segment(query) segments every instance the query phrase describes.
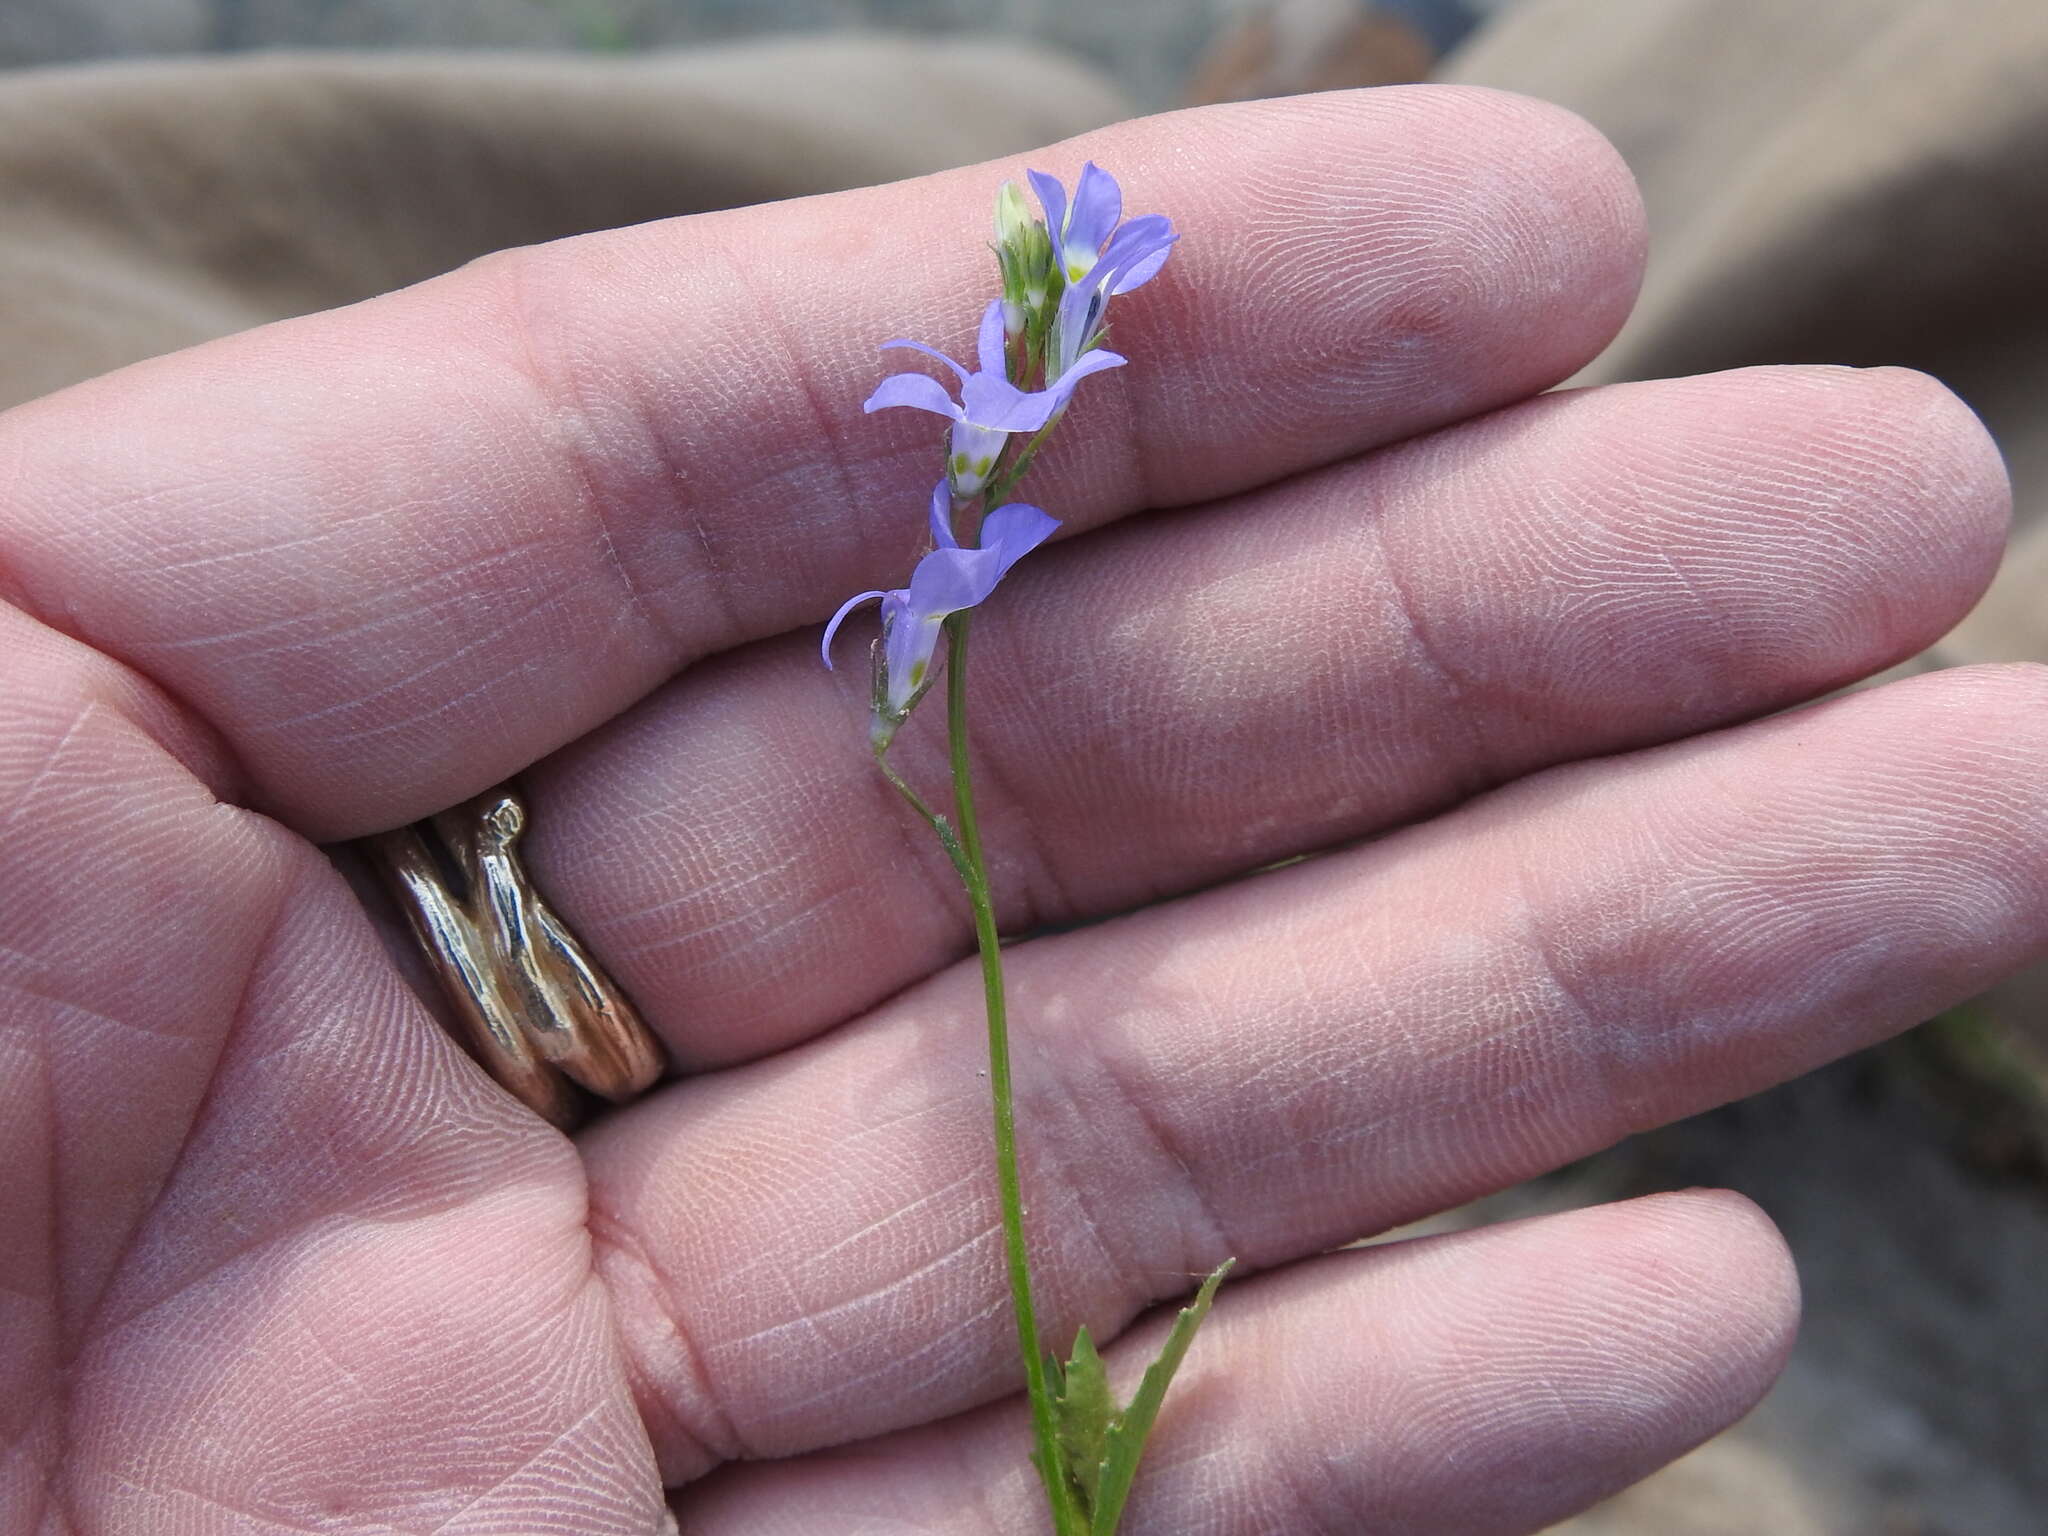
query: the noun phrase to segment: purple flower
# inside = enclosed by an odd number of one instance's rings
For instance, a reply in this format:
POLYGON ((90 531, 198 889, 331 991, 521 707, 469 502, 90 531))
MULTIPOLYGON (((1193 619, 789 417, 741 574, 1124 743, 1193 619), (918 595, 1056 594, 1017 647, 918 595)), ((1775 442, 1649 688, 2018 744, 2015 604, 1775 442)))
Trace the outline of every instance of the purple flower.
POLYGON ((1026 174, 1044 209, 1058 261, 1069 284, 1079 283, 1101 268, 1101 275, 1118 274, 1109 291, 1117 295, 1135 289, 1155 275, 1165 262, 1175 236, 1165 216, 1145 215, 1118 229, 1121 212, 1121 190, 1113 177, 1091 161, 1085 163, 1070 204, 1063 185, 1050 175, 1028 169, 1026 174))
POLYGON ((1145 215, 1121 224, 1121 191, 1113 177, 1090 161, 1085 164, 1070 204, 1061 182, 1036 170, 1026 173, 1046 213, 1055 255, 1067 282, 1053 323, 1047 371, 1061 373, 1098 332, 1108 298, 1131 291, 1151 279, 1163 267, 1178 236, 1165 215, 1145 215))
POLYGON ((964 500, 982 490, 1010 432, 1037 432, 1063 409, 1081 378, 1125 363, 1125 358, 1105 350, 1086 351, 1066 361, 1043 390, 1026 392, 1007 378, 1003 303, 996 299, 985 310, 977 341, 979 371, 971 374, 948 356, 918 342, 900 339, 883 343, 884 348, 909 348, 938 360, 960 379, 960 400, 956 403, 938 381, 926 375, 905 372, 887 377, 863 405, 865 411, 901 406, 926 410, 953 420, 947 466, 953 494, 964 500))
POLYGON ((917 563, 906 589, 861 592, 840 607, 826 627, 820 649, 826 666, 831 669, 830 646, 838 628, 854 609, 867 601, 880 599, 883 628, 883 690, 880 705, 889 727, 902 718, 930 678, 932 659, 947 616, 985 601, 1015 561, 1045 541, 1059 524, 1039 507, 1018 503, 1005 504, 988 513, 982 523, 980 548, 961 548, 951 529, 951 493, 945 480, 934 488, 929 515, 936 547, 917 563))

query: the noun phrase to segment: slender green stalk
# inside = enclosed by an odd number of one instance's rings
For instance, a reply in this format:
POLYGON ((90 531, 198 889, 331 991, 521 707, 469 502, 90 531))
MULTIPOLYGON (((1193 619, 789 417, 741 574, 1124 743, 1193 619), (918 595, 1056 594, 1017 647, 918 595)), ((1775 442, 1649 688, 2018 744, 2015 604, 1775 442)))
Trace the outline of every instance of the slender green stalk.
POLYGON ((984 504, 988 509, 1000 505, 1026 473, 1041 446, 1060 422, 1058 416, 1038 430, 992 478, 983 492, 984 504))
POLYGON ((1057 1448, 1054 1412, 1036 1320, 1024 1235, 1002 961, 971 787, 965 705, 967 645, 970 615, 964 610, 948 618, 948 737, 963 876, 973 911, 984 982, 998 1177, 1008 1272, 1031 1409, 1037 1463, 1047 1491, 1058 1534, 1086 1532, 1063 1476, 1057 1448))
POLYGON ((874 755, 878 766, 887 780, 919 815, 932 827, 963 883, 971 892, 973 884, 965 854, 951 826, 944 817, 932 811, 916 790, 901 777, 886 759, 886 744, 877 748, 874 755))

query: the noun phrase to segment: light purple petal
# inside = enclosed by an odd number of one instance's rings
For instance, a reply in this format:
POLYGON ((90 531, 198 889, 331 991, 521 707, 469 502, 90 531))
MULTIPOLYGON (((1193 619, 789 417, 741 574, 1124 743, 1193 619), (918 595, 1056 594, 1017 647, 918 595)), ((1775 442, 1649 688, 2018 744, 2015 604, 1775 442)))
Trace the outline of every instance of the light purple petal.
POLYGON ((983 548, 934 550, 922 558, 914 570, 907 591, 907 612, 917 618, 939 617, 979 603, 991 592, 1002 573, 1001 551, 983 548))
POLYGON ((927 375, 904 373, 887 377, 864 403, 863 410, 871 413, 880 409, 895 407, 909 407, 927 411, 956 420, 962 419, 962 407, 955 402, 939 382, 927 375))
POLYGON ((1027 393, 999 376, 983 373, 973 376, 963 388, 962 418, 976 428, 1004 432, 1034 431, 1043 426, 1057 407, 1045 391, 1027 393))
POLYGON ((1177 235, 1161 244, 1156 250, 1142 257, 1116 273, 1110 290, 1113 295, 1121 295, 1143 285, 1161 270, 1171 253, 1171 247, 1177 235))
POLYGON ((882 343, 878 350, 907 349, 918 352, 939 362, 948 368, 963 382, 968 376, 967 370, 949 356, 928 345, 912 340, 900 338, 882 343))
POLYGON ((949 479, 942 478, 935 486, 929 505, 929 520, 932 533, 937 547, 949 549, 959 547, 952 526, 952 499, 949 479))
POLYGON ((1002 299, 991 300, 984 313, 978 334, 977 347, 980 372, 1007 378, 1007 361, 1005 353, 1006 330, 1004 320, 1002 299))
POLYGON ((1053 177, 1039 171, 1027 169, 1026 175, 1045 212, 1047 226, 1053 242, 1057 246, 1061 240, 1067 213, 1067 198, 1063 184, 1053 177))
POLYGON ((855 608, 868 601, 878 599, 886 599, 890 594, 881 590, 873 590, 859 594, 843 603, 826 626, 821 643, 821 657, 828 671, 833 669, 830 650, 833 639, 839 627, 855 608))
POLYGON ((1160 269, 1178 236, 1173 230, 1170 221, 1162 215, 1147 215, 1130 221, 1118 230, 1103 250, 1097 270, 1089 274, 1088 282, 1107 282, 1111 293, 1121 294, 1141 285, 1160 269))
POLYGON ((983 521, 980 538, 983 549, 994 552, 998 558, 997 581, 1021 557, 1045 542, 1060 525, 1039 507, 1020 503, 1008 503, 991 511, 983 521))
POLYGON ((1080 381, 1092 374, 1123 365, 1128 361, 1121 355, 1102 349, 1095 349, 1084 354, 1069 367, 1041 396, 1051 398, 1052 404, 1047 413, 1047 419, 1063 407, 1080 381))
POLYGON ((1070 221, 1063 244, 1070 248, 1080 248, 1091 254, 1101 251, 1121 217, 1121 191, 1115 179, 1090 160, 1085 163, 1075 190, 1070 221))
POLYGON ((1134 218, 1121 225, 1103 249, 1104 258, 1121 257, 1126 260, 1140 248, 1150 248, 1160 243, 1169 242, 1177 237, 1168 217, 1158 214, 1149 214, 1134 218))
POLYGON ((984 601, 1015 562, 1050 537, 1060 524, 1038 507, 1013 502, 994 510, 983 521, 980 547, 935 550, 921 559, 912 575, 903 607, 910 617, 920 619, 940 618, 984 601))

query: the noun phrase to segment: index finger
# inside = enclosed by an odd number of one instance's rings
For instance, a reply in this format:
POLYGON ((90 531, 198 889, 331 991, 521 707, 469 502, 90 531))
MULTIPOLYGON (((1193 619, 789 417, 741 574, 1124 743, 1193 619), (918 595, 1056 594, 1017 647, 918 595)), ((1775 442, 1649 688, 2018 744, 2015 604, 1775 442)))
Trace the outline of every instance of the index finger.
MULTIPOLYGON (((0 417, 0 594, 148 674, 213 724, 239 761, 246 797, 315 838, 339 838, 412 819, 500 779, 600 722, 696 657, 822 617, 846 592, 899 578, 919 536, 937 432, 930 421, 861 417, 860 402, 884 370, 874 343, 905 331, 958 347, 993 286, 981 229, 1003 163, 876 189, 647 225, 510 253, 369 304, 257 330, 80 386, 0 417)), ((1201 500, 1343 457, 1518 398, 1568 375, 1607 341, 1633 296, 1640 256, 1639 210, 1625 169, 1594 131, 1554 107, 1471 88, 1417 88, 1215 108, 1120 125, 1033 158, 1062 174, 1092 156, 1121 174, 1132 210, 1170 212, 1186 235, 1168 273, 1118 310, 1116 344, 1139 364, 1094 381, 1030 489, 1075 529, 1150 506, 1201 500)))

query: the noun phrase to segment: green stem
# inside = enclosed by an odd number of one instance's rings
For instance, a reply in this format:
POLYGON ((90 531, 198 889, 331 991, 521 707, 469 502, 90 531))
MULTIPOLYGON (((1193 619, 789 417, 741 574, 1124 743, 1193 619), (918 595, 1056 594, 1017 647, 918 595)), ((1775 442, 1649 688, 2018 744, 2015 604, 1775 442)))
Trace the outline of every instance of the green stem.
POLYGON ((983 492, 984 506, 990 508, 1000 505, 1026 473, 1041 446, 1060 422, 1057 416, 1031 436, 1008 465, 1000 469, 983 492))
POLYGON ((897 772, 886 759, 887 744, 876 748, 874 755, 878 767, 888 781, 920 816, 933 828, 963 883, 972 889, 972 878, 965 853, 951 826, 944 817, 932 811, 918 793, 897 772))
POLYGON ((1053 1409, 1035 1315, 1023 1228, 1023 1208, 1016 1147, 1013 1088, 1007 1031, 1004 983, 999 943, 971 787, 965 705, 967 641, 970 615, 963 610, 948 618, 948 736, 961 857, 957 860, 973 911, 984 982, 997 1166, 1008 1273, 1031 1407, 1036 1458, 1060 1536, 1086 1530, 1064 1480, 1057 1449, 1053 1409))

